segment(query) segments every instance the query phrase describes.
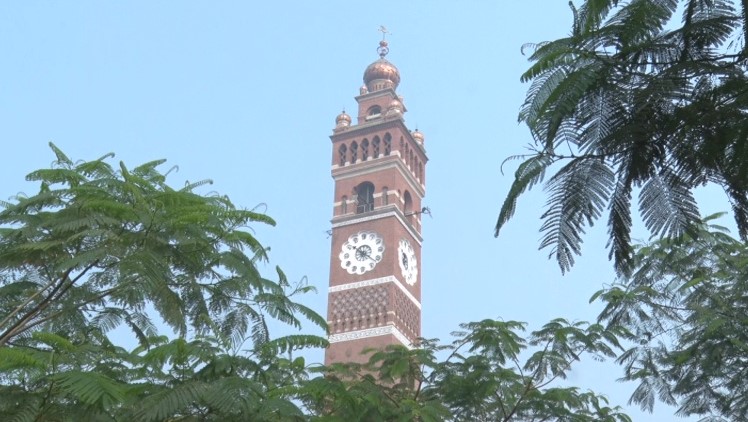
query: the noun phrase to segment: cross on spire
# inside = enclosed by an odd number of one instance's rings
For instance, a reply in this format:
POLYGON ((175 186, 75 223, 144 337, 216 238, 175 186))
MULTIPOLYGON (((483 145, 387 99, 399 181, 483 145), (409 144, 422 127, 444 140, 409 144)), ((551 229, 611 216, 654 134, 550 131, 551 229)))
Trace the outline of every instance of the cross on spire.
POLYGON ((380 58, 384 58, 388 53, 389 51, 388 44, 386 40, 386 35, 390 33, 385 26, 381 25, 380 26, 378 30, 378 31, 382 32, 383 37, 379 44, 379 46, 377 50, 380 56, 380 58))
POLYGON ((382 32, 383 38, 382 37, 383 42, 386 38, 386 35, 390 33, 385 26, 381 25, 380 26, 378 30, 380 32, 382 32))

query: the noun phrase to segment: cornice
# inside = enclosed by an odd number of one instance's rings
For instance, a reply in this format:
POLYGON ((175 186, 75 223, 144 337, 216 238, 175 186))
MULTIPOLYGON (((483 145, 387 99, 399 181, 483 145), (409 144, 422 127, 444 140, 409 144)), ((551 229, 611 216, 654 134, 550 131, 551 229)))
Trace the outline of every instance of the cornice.
POLYGON ((375 158, 341 167, 337 165, 333 165, 331 170, 333 179, 337 181, 369 174, 382 170, 392 168, 396 168, 415 190, 422 199, 425 195, 425 186, 419 181, 415 177, 402 160, 398 151, 394 151, 392 155, 375 158), (392 159, 387 157, 399 157, 396 159, 392 159))
POLYGON ((386 335, 392 335, 398 339, 403 345, 410 349, 412 348, 412 344, 402 332, 398 328, 393 325, 387 325, 385 326, 336 334, 332 334, 328 338, 329 343, 336 343, 386 335))
MULTIPOLYGON (((343 130, 335 131, 330 137, 333 143, 345 137, 361 136, 361 133, 373 128, 377 130, 384 130, 388 128, 399 126, 406 135, 412 137, 409 130, 405 124, 402 116, 398 117, 391 117, 383 116, 382 118, 373 120, 352 126, 348 126, 343 130)), ((412 143, 417 144, 417 141, 412 143)))
MULTIPOLYGON (((395 217, 410 234, 420 247, 422 244, 422 238, 421 234, 414 230, 411 224, 405 221, 400 210, 395 207, 394 210, 390 211, 370 214, 368 212, 365 216, 341 221, 337 219, 342 217, 337 217, 332 220, 332 229, 375 220, 391 217, 395 217)), ((354 215, 360 215, 359 213, 354 215)))
POLYGON ((382 96, 386 96, 388 94, 393 98, 397 98, 397 92, 392 88, 387 88, 379 90, 372 91, 353 97, 358 102, 363 99, 374 98, 382 96))

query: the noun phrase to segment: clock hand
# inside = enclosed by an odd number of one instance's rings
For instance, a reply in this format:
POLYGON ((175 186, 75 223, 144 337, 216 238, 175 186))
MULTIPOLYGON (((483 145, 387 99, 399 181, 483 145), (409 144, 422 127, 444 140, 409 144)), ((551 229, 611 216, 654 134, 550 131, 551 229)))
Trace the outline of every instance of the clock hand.
POLYGON ((367 258, 373 261, 377 261, 372 257, 371 256, 371 248, 366 245, 362 245, 357 247, 356 248, 356 255, 365 258, 367 258))

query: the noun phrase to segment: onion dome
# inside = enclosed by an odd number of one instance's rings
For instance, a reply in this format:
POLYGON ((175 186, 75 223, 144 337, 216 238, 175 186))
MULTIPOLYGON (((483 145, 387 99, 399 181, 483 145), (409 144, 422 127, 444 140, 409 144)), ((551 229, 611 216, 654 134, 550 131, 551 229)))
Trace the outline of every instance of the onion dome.
POLYGON ((412 137, 413 135, 414 140, 420 144, 423 144, 425 140, 423 133, 416 129, 415 131, 411 132, 412 137))
POLYGON ((352 121, 350 116, 343 110, 336 118, 336 127, 345 127, 350 126, 351 122, 352 121))
POLYGON ((403 110, 402 104, 399 100, 395 99, 393 99, 390 103, 388 107, 388 114, 393 113, 402 113, 402 108, 403 110))
POLYGON ((389 88, 396 89, 400 81, 400 75, 398 70, 394 65, 384 58, 389 51, 387 41, 382 40, 378 49, 380 55, 380 59, 369 65, 364 72, 363 80, 369 92, 377 91, 389 88))

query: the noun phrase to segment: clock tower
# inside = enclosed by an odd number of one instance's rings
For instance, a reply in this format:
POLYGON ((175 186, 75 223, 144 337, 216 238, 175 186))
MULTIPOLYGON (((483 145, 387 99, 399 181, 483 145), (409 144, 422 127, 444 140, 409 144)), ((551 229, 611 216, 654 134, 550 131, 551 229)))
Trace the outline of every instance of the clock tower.
POLYGON ((387 41, 381 40, 378 50, 380 58, 366 68, 359 96, 355 97, 358 104, 356 122, 345 112, 338 114, 332 136, 332 175, 335 187, 332 224, 332 246, 327 319, 330 331, 329 339, 330 345, 326 351, 325 364, 340 362, 364 362, 369 359, 361 351, 370 348, 383 348, 394 343, 411 347, 421 335, 421 235, 422 199, 425 193, 425 165, 427 161, 423 134, 416 130, 412 132, 405 126, 403 115, 407 110, 396 90, 400 81, 399 70, 385 58, 389 50, 387 41))

